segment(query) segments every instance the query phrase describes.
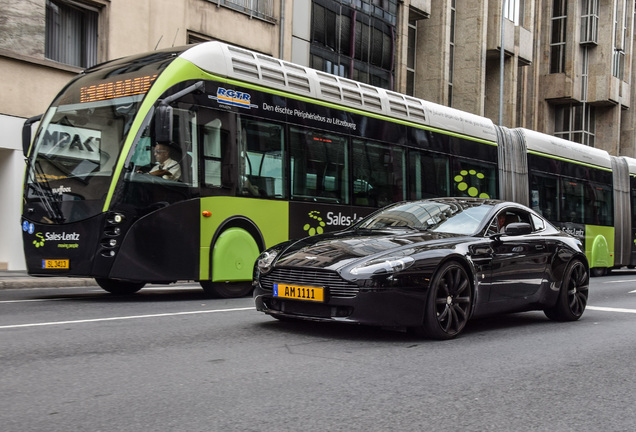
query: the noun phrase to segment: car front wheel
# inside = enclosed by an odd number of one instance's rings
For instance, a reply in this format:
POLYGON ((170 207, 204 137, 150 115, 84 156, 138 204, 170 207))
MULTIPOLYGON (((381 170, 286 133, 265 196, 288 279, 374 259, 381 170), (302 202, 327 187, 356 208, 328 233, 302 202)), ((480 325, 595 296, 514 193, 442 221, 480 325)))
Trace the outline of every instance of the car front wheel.
POLYGON ((469 276, 464 267, 457 262, 452 261, 444 264, 439 268, 432 280, 429 291, 423 326, 417 332, 434 339, 442 340, 451 339, 459 335, 468 321, 473 300, 472 288, 469 276))

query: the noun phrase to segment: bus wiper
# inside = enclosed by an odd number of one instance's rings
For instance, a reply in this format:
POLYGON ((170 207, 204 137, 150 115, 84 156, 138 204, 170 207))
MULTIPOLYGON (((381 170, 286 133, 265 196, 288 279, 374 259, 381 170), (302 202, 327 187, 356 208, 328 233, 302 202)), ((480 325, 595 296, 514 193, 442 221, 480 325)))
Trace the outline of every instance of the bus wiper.
POLYGON ((54 222, 59 223, 64 222, 65 219, 59 207, 58 202, 54 198, 52 190, 38 160, 34 165, 36 173, 36 177, 32 183, 28 185, 35 190, 47 214, 54 222), (40 181, 36 181, 38 176, 41 178, 46 188, 43 187, 40 181))

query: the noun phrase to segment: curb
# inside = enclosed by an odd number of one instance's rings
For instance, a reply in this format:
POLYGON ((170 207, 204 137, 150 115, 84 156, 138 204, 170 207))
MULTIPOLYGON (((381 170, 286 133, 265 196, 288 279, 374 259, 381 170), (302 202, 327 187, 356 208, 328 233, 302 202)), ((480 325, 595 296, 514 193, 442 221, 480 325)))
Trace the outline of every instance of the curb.
POLYGON ((94 279, 86 278, 66 278, 54 277, 50 278, 44 277, 7 277, 5 278, 0 278, 0 290, 7 289, 32 288, 49 288, 86 287, 98 286, 94 279))

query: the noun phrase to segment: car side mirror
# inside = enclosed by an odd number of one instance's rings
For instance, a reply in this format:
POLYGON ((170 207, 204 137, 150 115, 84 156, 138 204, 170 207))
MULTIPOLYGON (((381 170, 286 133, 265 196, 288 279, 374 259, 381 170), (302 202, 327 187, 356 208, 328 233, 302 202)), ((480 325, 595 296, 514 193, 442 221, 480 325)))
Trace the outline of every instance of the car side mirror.
POLYGON ((532 226, 528 223, 511 223, 506 226, 505 230, 505 234, 509 236, 516 236, 527 235, 532 233, 532 226))

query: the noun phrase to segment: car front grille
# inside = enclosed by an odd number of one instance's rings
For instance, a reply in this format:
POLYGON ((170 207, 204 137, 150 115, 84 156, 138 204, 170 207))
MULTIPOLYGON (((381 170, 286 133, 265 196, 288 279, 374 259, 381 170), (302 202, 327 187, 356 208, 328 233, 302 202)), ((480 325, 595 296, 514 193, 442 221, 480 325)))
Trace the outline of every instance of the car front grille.
POLYGON ((319 286, 327 288, 330 296, 334 298, 354 298, 358 293, 359 289, 357 285, 347 281, 340 277, 338 273, 326 270, 279 268, 274 268, 271 272, 265 275, 261 275, 260 280, 262 288, 266 290, 273 290, 273 283, 285 283, 297 285, 319 286))

